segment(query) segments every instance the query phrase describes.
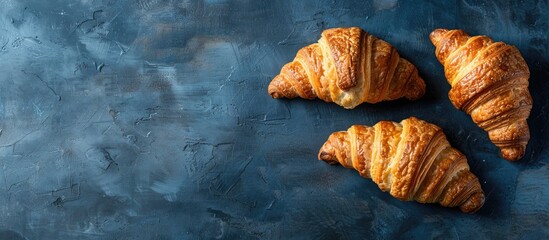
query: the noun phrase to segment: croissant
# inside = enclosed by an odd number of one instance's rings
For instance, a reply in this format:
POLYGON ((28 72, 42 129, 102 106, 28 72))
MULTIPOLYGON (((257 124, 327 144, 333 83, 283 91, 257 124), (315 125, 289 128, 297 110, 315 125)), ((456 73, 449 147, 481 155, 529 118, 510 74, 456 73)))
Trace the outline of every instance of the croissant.
POLYGON ((421 203, 437 203, 446 207, 459 207, 463 212, 470 213, 475 212, 483 206, 485 198, 484 193, 476 176, 470 172, 466 157, 450 145, 441 129, 435 125, 416 118, 412 117, 399 122, 381 121, 371 127, 359 125, 353 125, 346 131, 332 133, 319 151, 318 158, 331 164, 340 163, 343 167, 356 169, 362 177, 371 178, 383 192, 388 191, 393 197, 405 201, 414 200, 421 203))
POLYGON ((514 161, 523 157, 526 146, 530 138, 530 134, 526 119, 529 117, 532 106, 532 99, 528 89, 530 73, 527 64, 516 47, 508 45, 502 42, 495 42, 487 36, 470 36, 462 30, 435 29, 429 36, 436 49, 436 57, 444 66, 446 78, 452 87, 449 93, 449 98, 455 107, 468 113, 476 124, 488 132, 491 141, 500 148, 502 157, 507 160, 514 161))
POLYGON ((425 92, 425 84, 423 80, 418 74, 416 67, 406 60, 400 57, 395 48, 388 43, 367 33, 357 27, 328 29, 322 32, 322 36, 318 42, 307 46, 299 50, 294 60, 283 66, 280 73, 271 82, 268 88, 269 94, 274 98, 293 98, 300 97, 306 99, 313 99, 318 98, 326 102, 333 102, 347 109, 351 109, 364 102, 375 103, 386 100, 392 100, 404 97, 411 100, 417 99, 423 96, 425 92))

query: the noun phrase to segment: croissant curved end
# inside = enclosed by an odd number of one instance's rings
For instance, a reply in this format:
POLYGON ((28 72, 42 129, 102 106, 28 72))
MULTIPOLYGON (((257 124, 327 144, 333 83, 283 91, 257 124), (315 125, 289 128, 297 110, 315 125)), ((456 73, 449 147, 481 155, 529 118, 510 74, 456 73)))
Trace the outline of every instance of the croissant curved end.
POLYGON ((268 91, 269 95, 273 98, 281 98, 283 97, 281 93, 278 91, 278 87, 277 86, 281 83, 277 83, 277 81, 280 81, 278 77, 275 77, 270 83, 268 87, 268 91))
POLYGON ((445 33, 449 31, 450 30, 444 29, 438 28, 440 29, 436 29, 430 33, 430 39, 435 46, 437 46, 442 37, 445 33))
MULTIPOLYGON (((321 148, 319 151, 318 155, 318 159, 326 162, 330 164, 334 164, 338 163, 336 152, 336 150, 332 145, 330 140, 328 140, 321 148)), ((332 138, 333 135, 332 134, 329 138, 329 139, 332 138)))
POLYGON ((465 213, 473 213, 479 210, 484 204, 485 200, 485 196, 483 192, 477 192, 473 194, 463 203, 463 204, 459 206, 460 210, 465 213))
POLYGON ((268 91, 270 96, 275 99, 282 98, 284 97, 277 91, 276 91, 275 87, 273 87, 269 86, 268 91))
POLYGON ((408 89, 405 94, 405 98, 409 100, 416 100, 420 98, 425 94, 425 90, 426 86, 424 80, 418 75, 416 71, 409 82, 407 88, 408 89))
POLYGON ((523 156, 525 152, 525 147, 520 145, 516 146, 501 148, 501 154, 503 158, 509 161, 515 161, 520 160, 523 156))
POLYGON ((297 92, 296 94, 294 90, 293 92, 293 87, 289 83, 284 80, 284 78, 279 75, 277 75, 270 83, 268 87, 268 92, 271 97, 276 99, 279 98, 293 98, 297 97, 297 92))

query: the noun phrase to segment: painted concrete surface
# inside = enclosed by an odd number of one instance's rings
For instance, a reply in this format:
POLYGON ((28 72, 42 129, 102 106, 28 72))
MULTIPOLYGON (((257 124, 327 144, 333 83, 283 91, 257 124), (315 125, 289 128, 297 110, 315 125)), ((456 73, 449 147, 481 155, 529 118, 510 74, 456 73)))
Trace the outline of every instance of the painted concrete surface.
POLYGON ((513 238, 536 239, 549 237, 549 118, 549 39, 549 3, 544 1, 369 1, 135 0, 82 0, 76 1, 0 0, 0 239, 300 239, 433 238, 446 239, 513 238), (331 132, 347 129, 352 124, 372 125, 381 120, 399 121, 410 116, 419 117, 442 127, 453 146, 465 153, 488 196, 484 207, 474 215, 462 214, 459 210, 396 200, 353 171, 317 161, 316 153, 331 132), (267 93, 268 83, 300 48, 316 41, 324 28, 358 26, 394 45, 402 56, 416 65, 427 84, 427 96, 413 102, 402 100, 377 104, 363 104, 352 111, 316 100, 274 100, 267 93), (531 70, 530 89, 535 103, 529 121, 532 136, 524 160, 513 164, 501 159, 485 133, 472 122, 469 116, 454 109, 447 96, 449 87, 427 35, 437 27, 460 28, 472 34, 483 34, 519 47, 531 70))

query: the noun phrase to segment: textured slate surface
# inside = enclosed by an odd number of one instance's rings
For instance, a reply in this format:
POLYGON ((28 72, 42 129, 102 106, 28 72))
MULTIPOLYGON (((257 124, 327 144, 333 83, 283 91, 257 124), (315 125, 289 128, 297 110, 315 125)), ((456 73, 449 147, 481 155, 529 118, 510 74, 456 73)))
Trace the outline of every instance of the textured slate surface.
POLYGON ((547 1, 413 1, 335 1, 169 0, 81 1, 0 0, 0 239, 273 239, 430 238, 459 239, 505 237, 531 239, 549 237, 549 167, 548 128, 549 61, 548 56, 549 6, 547 1), (353 124, 374 124, 382 119, 398 121, 413 115, 442 126, 453 146, 466 154, 488 197, 485 206, 475 215, 464 215, 459 210, 396 200, 351 170, 317 161, 317 151, 331 132, 345 129, 353 124), (267 93, 267 85, 285 63, 291 60, 298 49, 317 40, 323 28, 357 25, 394 45, 402 55, 416 65, 427 84, 427 95, 419 101, 395 101, 375 105, 365 104, 353 110, 345 110, 334 104, 303 100, 272 100, 267 93), (461 28, 472 34, 484 34, 519 47, 531 70, 530 88, 535 103, 529 120, 532 136, 525 158, 516 164, 502 160, 484 132, 472 123, 469 116, 454 109, 447 97, 449 86, 444 78, 442 66, 436 61, 428 35, 436 27, 461 28))

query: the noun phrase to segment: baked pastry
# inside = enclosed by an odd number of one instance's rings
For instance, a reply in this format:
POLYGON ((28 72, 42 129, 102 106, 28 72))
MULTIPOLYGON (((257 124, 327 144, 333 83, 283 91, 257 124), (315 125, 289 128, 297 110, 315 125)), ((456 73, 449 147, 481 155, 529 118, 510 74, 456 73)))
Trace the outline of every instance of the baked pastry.
POLYGON ((331 164, 340 163, 343 167, 356 169, 362 177, 371 178, 382 191, 387 191, 395 198, 406 201, 414 200, 421 203, 437 203, 446 207, 459 207, 463 212, 470 213, 475 212, 484 205, 485 196, 477 177, 470 172, 466 157, 450 145, 441 129, 435 125, 416 118, 412 117, 399 122, 383 121, 379 122, 372 127, 357 125, 352 126, 346 131, 332 133, 319 151, 318 158, 331 164))
POLYGON ((274 98, 294 98, 299 97, 307 99, 313 99, 318 98, 326 102, 333 102, 350 110, 363 102, 374 103, 387 100, 392 100, 404 97, 411 100, 417 99, 423 96, 425 92, 425 84, 423 80, 418 74, 416 67, 406 60, 400 57, 395 48, 388 43, 367 33, 357 27, 328 29, 322 32, 322 36, 318 42, 307 46, 299 50, 294 60, 283 66, 280 73, 271 82, 268 88, 269 94, 274 98))
POLYGON ((462 30, 435 29, 429 36, 436 49, 436 57, 444 66, 446 78, 452 87, 449 93, 449 98, 455 107, 468 113, 476 124, 488 132, 491 141, 500 148, 502 157, 511 161, 518 160, 523 157, 526 146, 530 138, 530 134, 527 122, 532 106, 532 99, 528 89, 530 73, 527 64, 516 47, 500 42, 495 42, 487 36, 470 36, 462 30))

